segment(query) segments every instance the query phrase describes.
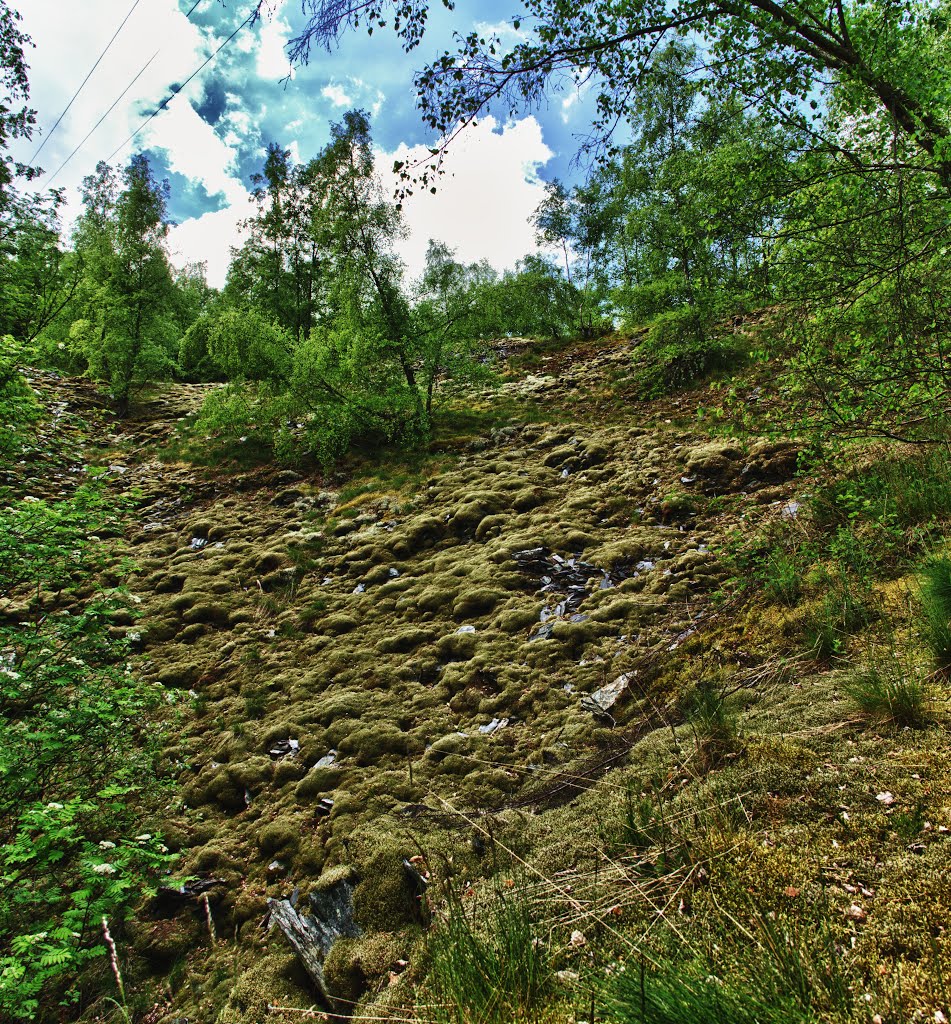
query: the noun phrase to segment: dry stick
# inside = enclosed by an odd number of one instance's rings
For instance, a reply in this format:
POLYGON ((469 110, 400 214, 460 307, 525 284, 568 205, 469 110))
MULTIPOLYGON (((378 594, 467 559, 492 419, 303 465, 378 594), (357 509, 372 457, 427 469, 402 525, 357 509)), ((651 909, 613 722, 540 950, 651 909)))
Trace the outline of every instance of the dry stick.
POLYGON ((217 938, 208 894, 207 892, 202 895, 202 901, 204 905, 206 920, 211 940, 213 944, 217 943, 217 938))
MULTIPOLYGON (((340 1015, 329 1014, 322 1011, 306 1008, 291 1007, 268 1003, 267 1008, 269 1014, 284 1013, 296 1013, 311 1019, 319 1019, 330 1022, 340 1020, 340 1015)), ((431 1021, 416 1017, 382 1016, 374 1016, 355 1014, 348 1017, 348 1021, 355 1021, 396 1022, 396 1024, 437 1024, 437 1022, 431 1021)), ((350 1002, 346 1000, 338 1000, 342 1002, 350 1002)))
POLYGON ((102 924, 104 939, 109 949, 110 955, 110 965, 124 1006, 126 1002, 126 998, 122 976, 118 960, 117 949, 114 941, 109 929, 107 917, 103 915, 102 920, 102 924))

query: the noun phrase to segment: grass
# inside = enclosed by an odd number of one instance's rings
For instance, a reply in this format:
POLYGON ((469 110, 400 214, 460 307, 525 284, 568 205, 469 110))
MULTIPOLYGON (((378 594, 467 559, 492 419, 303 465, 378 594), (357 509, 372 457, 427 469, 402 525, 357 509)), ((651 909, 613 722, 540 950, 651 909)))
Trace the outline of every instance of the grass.
POLYGON ((930 654, 936 669, 946 675, 951 669, 951 556, 937 555, 924 564, 920 574, 920 588, 922 608, 921 635, 924 643, 930 654))
POLYGON ((827 588, 822 598, 806 620, 806 639, 809 650, 819 661, 828 661, 844 653, 849 636, 870 623, 874 617, 874 611, 868 601, 867 589, 839 565, 837 572, 821 571, 818 575, 819 584, 827 588))
POLYGON ((798 559, 791 553, 781 549, 771 553, 766 560, 763 571, 765 588, 768 596, 773 602, 789 607, 794 607, 802 596, 803 578, 798 559))
POLYGON ((535 1020, 551 985, 553 974, 548 946, 539 935, 528 903, 520 897, 517 886, 507 893, 500 887, 487 907, 467 906, 456 893, 448 893, 447 915, 429 940, 430 961, 429 982, 432 987, 437 1019, 454 1024, 510 1024, 512 1020, 524 1021, 535 1020))
POLYGON ((700 970, 690 973, 680 964, 671 962, 651 971, 629 968, 619 975, 611 988, 608 1003, 612 1020, 620 1024, 738 1024, 793 1024, 798 1021, 805 1022, 810 1018, 794 1007, 771 1004, 752 987, 742 987, 724 982, 711 973, 703 974, 700 970))
POLYGON ((917 727, 925 724, 928 718, 928 693, 920 679, 908 674, 900 668, 889 669, 872 666, 858 673, 846 690, 848 695, 858 710, 873 722, 906 727, 917 727))
POLYGON ((693 732, 697 756, 702 769, 708 771, 718 766, 727 757, 741 749, 736 716, 728 708, 725 695, 713 681, 703 681, 697 685, 689 697, 686 710, 686 718, 693 732))

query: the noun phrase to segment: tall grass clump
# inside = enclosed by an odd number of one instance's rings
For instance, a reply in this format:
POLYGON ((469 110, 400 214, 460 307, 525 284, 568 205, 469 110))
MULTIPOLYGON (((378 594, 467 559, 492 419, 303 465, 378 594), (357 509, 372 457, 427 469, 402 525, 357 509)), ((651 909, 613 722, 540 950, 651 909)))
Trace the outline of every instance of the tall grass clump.
POLYGON ((698 759, 703 770, 713 769, 726 757, 737 752, 741 746, 736 716, 727 705, 726 696, 713 681, 703 681, 696 686, 688 698, 686 709, 686 719, 693 733, 698 759))
POLYGON ((533 920, 530 907, 514 888, 507 893, 499 889, 488 906, 467 905, 456 895, 450 893, 445 917, 430 939, 428 983, 436 1006, 432 1012, 438 1020, 451 1024, 508 1024, 512 1021, 533 1021, 551 984, 552 970, 550 953, 533 920))
POLYGON ((920 679, 906 673, 899 668, 884 670, 878 667, 872 667, 859 672, 845 690, 858 711, 874 722, 905 727, 915 727, 923 725, 927 719, 928 692, 920 679))
POLYGON ((922 609, 921 635, 937 670, 947 674, 951 668, 951 556, 938 554, 925 563, 920 574, 920 589, 922 609))
POLYGON ((810 1019, 795 1006, 775 1004, 753 987, 725 981, 707 972, 685 969, 681 963, 665 962, 650 971, 630 965, 625 971, 618 973, 610 988, 608 999, 610 1019, 618 1024, 739 1024, 796 1024, 810 1019))

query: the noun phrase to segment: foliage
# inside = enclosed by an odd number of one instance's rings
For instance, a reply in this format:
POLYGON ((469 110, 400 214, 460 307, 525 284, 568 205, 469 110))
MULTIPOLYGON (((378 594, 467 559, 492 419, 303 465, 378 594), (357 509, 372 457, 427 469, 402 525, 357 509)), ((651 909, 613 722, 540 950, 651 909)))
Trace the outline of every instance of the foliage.
POLYGON ((85 355, 89 375, 104 382, 120 414, 125 414, 134 395, 150 381, 169 375, 173 346, 178 334, 173 315, 174 287, 166 250, 168 185, 155 182, 146 156, 136 155, 122 174, 122 190, 111 167, 100 162, 95 173, 84 180, 84 213, 77 226, 74 245, 84 264, 85 272, 75 311, 77 315, 70 330, 71 342, 85 355))
POLYGON ((81 276, 81 265, 76 256, 61 249, 59 212, 64 200, 63 191, 51 191, 48 195, 14 196, 10 200, 0 247, 0 280, 4 284, 0 296, 0 332, 7 332, 26 344, 32 342, 60 316, 76 292, 81 276))
POLYGON ((4 238, 7 228, 2 222, 12 198, 12 184, 17 177, 32 178, 38 171, 10 158, 6 151, 11 143, 19 139, 29 140, 32 136, 36 120, 35 112, 26 105, 29 98, 28 66, 25 57, 25 49, 32 44, 30 38, 19 28, 20 14, 9 6, 7 0, 0 0, 0 242, 4 238))
POLYGON ((212 363, 233 381, 263 381, 278 383, 287 380, 291 366, 291 339, 281 327, 269 320, 259 311, 253 308, 238 309, 234 308, 225 310, 207 320, 207 354, 212 363))
POLYGON ((0 337, 0 462, 7 461, 19 452, 23 438, 23 429, 38 417, 38 407, 32 391, 20 372, 21 350, 12 337, 8 335, 0 337))
POLYGON ((130 837, 141 817, 134 794, 154 778, 152 768, 158 738, 149 727, 149 714, 161 700, 160 692, 137 681, 129 668, 130 640, 116 639, 113 629, 117 613, 127 617, 129 602, 120 591, 99 589, 87 597, 90 582, 115 561, 98 536, 117 532, 121 511, 92 485, 55 504, 27 499, 3 510, 0 537, 0 590, 18 611, 0 625, 0 717, 0 841, 4 845, 0 861, 0 1008, 9 1019, 32 1019, 51 1001, 77 998, 83 966, 96 955, 98 925, 103 914, 119 920, 155 870, 169 860, 159 842, 150 836, 130 837))

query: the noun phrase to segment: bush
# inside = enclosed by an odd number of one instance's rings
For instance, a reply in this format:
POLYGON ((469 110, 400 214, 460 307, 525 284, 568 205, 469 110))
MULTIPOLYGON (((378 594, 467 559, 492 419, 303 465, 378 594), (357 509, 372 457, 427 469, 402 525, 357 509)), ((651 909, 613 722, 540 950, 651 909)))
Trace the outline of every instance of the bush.
POLYGON ((641 350, 650 361, 638 374, 640 396, 646 399, 658 397, 669 392, 688 387, 712 373, 727 369, 735 365, 742 356, 731 334, 726 337, 712 332, 713 318, 709 311, 695 306, 684 305, 665 312, 653 321, 641 350))
POLYGON ((129 603, 121 591, 99 589, 91 598, 81 599, 74 591, 87 589, 103 569, 116 570, 115 559, 96 536, 119 532, 121 511, 93 487, 87 487, 61 502, 24 501, 0 511, 0 594, 19 603, 16 621, 0 624, 0 914, 0 1018, 33 1020, 47 1006, 78 998, 85 962, 103 952, 96 939, 103 914, 119 921, 154 873, 169 861, 157 838, 144 834, 132 839, 140 813, 133 795, 154 781, 153 764, 161 740, 149 726, 150 711, 162 701, 160 692, 139 682, 128 669, 129 642, 115 637, 112 624, 118 610, 128 615, 129 603))

